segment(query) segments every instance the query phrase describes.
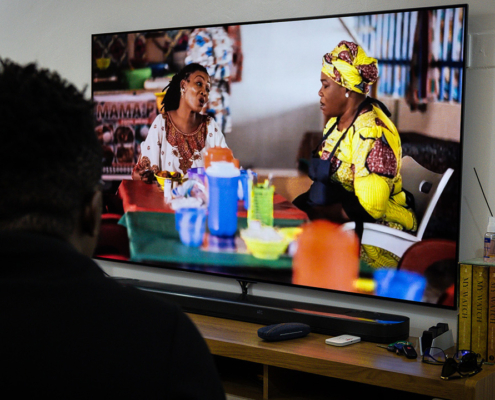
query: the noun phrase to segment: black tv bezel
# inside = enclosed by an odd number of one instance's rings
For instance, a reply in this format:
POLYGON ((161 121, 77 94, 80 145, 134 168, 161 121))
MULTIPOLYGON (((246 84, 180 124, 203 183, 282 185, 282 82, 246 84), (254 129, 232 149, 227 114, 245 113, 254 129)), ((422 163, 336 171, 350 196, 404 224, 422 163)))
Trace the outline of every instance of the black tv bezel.
MULTIPOLYGON (((460 8, 464 8, 463 53, 462 62, 463 78, 462 82, 460 126, 459 155, 459 168, 462 172, 463 161, 466 78, 466 64, 469 12, 469 3, 404 8, 400 9, 354 12, 288 18, 238 22, 214 23, 196 25, 159 28, 141 29, 96 33, 91 35, 91 42, 95 36, 134 33, 134 32, 147 33, 168 30, 191 29, 232 25, 250 25, 326 19, 333 19, 371 15, 401 13, 425 10, 436 10, 460 8)), ((121 264, 125 264, 135 267, 144 267, 161 269, 229 279, 239 281, 242 287, 242 282, 252 282, 252 279, 246 278, 232 274, 222 274, 191 269, 207 265, 199 263, 188 263, 166 262, 155 263, 151 262, 139 262, 128 260, 111 259, 95 256, 94 258, 98 260, 121 264)), ((399 299, 395 298, 378 296, 354 292, 348 292, 325 288, 300 285, 256 278, 256 282, 281 286, 335 293, 370 299, 415 305, 437 309, 458 310, 458 298, 457 281, 453 306, 399 299)), ((460 222, 462 191, 462 173, 459 173, 458 209, 457 211, 459 218, 458 235, 456 243, 456 263, 459 263, 459 247, 461 236, 460 222)), ((93 79, 91 79, 91 97, 94 97, 93 79)), ((91 77, 94 77, 94 65, 91 61, 91 77)), ((140 287, 137 282, 135 286, 140 287)))

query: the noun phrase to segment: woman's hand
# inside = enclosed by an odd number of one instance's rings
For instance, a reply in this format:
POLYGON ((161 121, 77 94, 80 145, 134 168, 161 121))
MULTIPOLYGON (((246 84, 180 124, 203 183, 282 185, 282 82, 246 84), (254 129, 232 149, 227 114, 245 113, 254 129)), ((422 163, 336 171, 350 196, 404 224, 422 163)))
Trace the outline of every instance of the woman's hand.
POLYGON ((151 184, 155 179, 154 173, 152 169, 150 169, 150 162, 148 157, 144 157, 140 156, 132 172, 131 176, 133 180, 140 180, 146 183, 151 184))
POLYGON ((141 171, 136 168, 135 168, 132 173, 132 179, 135 180, 139 180, 143 181, 148 184, 152 184, 155 179, 154 174, 151 170, 147 169, 145 170, 141 170, 141 171))

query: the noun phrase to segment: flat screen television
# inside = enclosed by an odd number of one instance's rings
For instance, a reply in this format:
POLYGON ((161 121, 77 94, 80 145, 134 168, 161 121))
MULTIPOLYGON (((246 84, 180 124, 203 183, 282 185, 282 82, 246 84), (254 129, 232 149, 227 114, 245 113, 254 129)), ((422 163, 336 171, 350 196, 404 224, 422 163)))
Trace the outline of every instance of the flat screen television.
MULTIPOLYGON (((341 41, 355 42, 363 47, 368 55, 378 60, 379 77, 370 94, 386 105, 400 134, 403 156, 409 156, 423 167, 438 174, 452 173, 439 195, 420 241, 430 245, 420 249, 419 256, 412 256, 412 264, 419 264, 428 258, 427 253, 445 253, 444 259, 433 261, 421 271, 427 282, 427 288, 421 298, 412 300, 391 295, 384 298, 450 309, 456 308, 455 290, 460 220, 460 201, 465 57, 467 30, 467 5, 443 6, 357 14, 333 15, 210 26, 181 26, 125 32, 105 32, 92 35, 92 95, 95 102, 95 118, 96 130, 104 150, 104 178, 107 195, 107 213, 123 212, 111 207, 122 182, 131 179, 131 172, 140 154, 140 146, 159 111, 155 94, 162 92, 173 74, 190 62, 204 63, 211 75, 217 75, 217 107, 209 108, 224 132, 227 143, 242 166, 289 182, 304 181, 312 146, 322 138, 324 122, 319 105, 320 73, 323 55, 331 51, 341 41)), ((279 268, 267 261, 232 262, 233 254, 217 259, 206 251, 184 248, 177 239, 175 246, 149 245, 146 249, 160 256, 148 258, 133 254, 113 257, 127 263, 230 277, 241 282, 265 282, 283 285, 294 285, 290 256, 283 256, 284 266, 279 268)), ((155 225, 143 241, 150 243, 164 234, 155 225)), ((380 298, 371 291, 350 291, 355 295, 380 298)), ((373 272, 364 267, 359 273, 364 280, 371 277, 373 272)), ((332 290, 336 289, 312 284, 314 290, 332 290)), ((102 252, 96 257, 109 257, 102 252)))

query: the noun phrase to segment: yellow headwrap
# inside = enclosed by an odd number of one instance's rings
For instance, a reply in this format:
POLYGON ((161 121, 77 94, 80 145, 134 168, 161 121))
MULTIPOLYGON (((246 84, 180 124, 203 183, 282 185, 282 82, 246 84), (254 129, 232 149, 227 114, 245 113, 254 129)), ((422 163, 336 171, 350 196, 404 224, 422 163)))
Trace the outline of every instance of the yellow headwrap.
POLYGON ((368 94, 370 86, 375 83, 378 77, 378 66, 376 58, 368 57, 363 49, 358 45, 352 42, 343 41, 330 53, 323 55, 322 72, 340 85, 352 91, 362 94, 368 94))

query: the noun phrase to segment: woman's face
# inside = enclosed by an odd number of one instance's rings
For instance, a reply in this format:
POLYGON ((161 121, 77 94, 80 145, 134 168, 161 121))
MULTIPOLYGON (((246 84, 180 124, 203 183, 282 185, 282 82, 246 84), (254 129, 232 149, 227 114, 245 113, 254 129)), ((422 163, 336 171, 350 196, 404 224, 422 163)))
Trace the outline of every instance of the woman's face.
POLYGON ((191 73, 188 78, 182 81, 182 87, 184 90, 184 95, 181 99, 181 103, 183 102, 192 110, 199 113, 204 107, 208 100, 211 85, 209 75, 202 71, 196 71, 191 73))
POLYGON ((322 85, 318 93, 320 97, 320 108, 326 120, 335 117, 341 116, 346 111, 346 99, 345 97, 346 89, 335 82, 321 71, 321 83, 322 85))

